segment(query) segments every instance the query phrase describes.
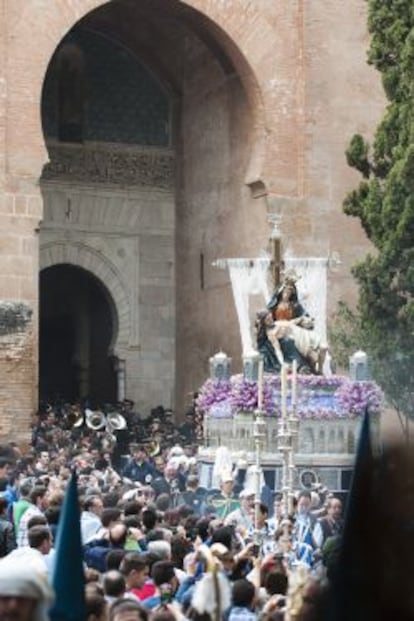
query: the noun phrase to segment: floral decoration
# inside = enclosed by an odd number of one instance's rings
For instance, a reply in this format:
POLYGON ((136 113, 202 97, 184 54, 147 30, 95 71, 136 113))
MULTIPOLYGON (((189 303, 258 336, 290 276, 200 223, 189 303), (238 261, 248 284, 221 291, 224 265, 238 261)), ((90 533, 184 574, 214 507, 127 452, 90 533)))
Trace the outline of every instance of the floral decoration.
MULTIPOLYGON (((333 376, 329 377, 305 375, 297 375, 297 400, 296 411, 299 418, 304 419, 317 419, 350 418, 362 416, 366 409, 373 414, 378 414, 382 408, 383 396, 378 385, 372 381, 354 382, 343 376, 333 376)), ((208 379, 200 389, 197 401, 197 409, 213 418, 232 418, 236 413, 245 412, 254 412, 258 406, 258 382, 246 380, 243 375, 234 375, 228 380, 220 380, 208 379)), ((263 398, 262 409, 269 416, 280 416, 281 402, 281 385, 280 376, 272 374, 264 374, 263 383, 263 398)), ((291 409, 291 395, 289 387, 287 398, 287 407, 291 409)))

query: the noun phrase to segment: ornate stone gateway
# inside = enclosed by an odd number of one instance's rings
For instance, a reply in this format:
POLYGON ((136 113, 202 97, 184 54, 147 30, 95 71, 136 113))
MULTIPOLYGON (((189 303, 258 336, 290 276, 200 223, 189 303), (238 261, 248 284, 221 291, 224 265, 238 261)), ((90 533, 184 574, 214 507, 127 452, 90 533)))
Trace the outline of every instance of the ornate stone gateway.
POLYGON ((44 215, 40 230, 41 284, 53 270, 69 282, 78 273, 77 284, 64 290, 58 279, 50 279, 41 292, 40 314, 41 334, 40 379, 41 397, 53 399, 56 393, 70 401, 88 398, 97 403, 131 398, 137 410, 145 414, 158 403, 171 407, 174 402, 175 389, 175 151, 172 144, 171 101, 166 91, 150 71, 114 37, 106 37, 98 27, 90 30, 75 26, 69 36, 63 38, 50 62, 43 87, 42 119, 49 159, 44 166, 40 183, 44 202, 44 215), (67 370, 59 374, 51 361, 57 358, 54 332, 62 335, 62 366, 67 370), (92 282, 97 289, 92 296, 92 282))

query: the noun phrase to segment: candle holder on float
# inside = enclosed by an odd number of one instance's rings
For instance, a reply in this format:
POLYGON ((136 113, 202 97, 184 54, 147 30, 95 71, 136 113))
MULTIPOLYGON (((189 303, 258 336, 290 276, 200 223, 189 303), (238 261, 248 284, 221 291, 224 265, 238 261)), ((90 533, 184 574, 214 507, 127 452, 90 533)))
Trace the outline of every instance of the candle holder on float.
POLYGON ((283 517, 287 525, 289 516, 293 511, 294 489, 295 463, 294 454, 297 443, 299 428, 299 421, 296 408, 297 400, 297 362, 293 361, 291 369, 290 383, 291 393, 291 402, 289 414, 287 406, 287 373, 286 364, 281 367, 281 417, 278 426, 278 449, 282 455, 282 495, 283 517))
POLYGON ((231 365, 232 359, 229 357, 222 350, 213 356, 209 360, 210 378, 214 380, 226 380, 230 379, 231 375, 231 365))
POLYGON ((286 418, 282 418, 279 422, 278 429, 278 450, 282 455, 282 489, 281 487, 282 497, 283 515, 284 519, 287 519, 289 514, 289 500, 291 493, 289 472, 290 458, 292 450, 292 436, 288 428, 288 422, 286 418))
POLYGON ((293 514, 294 489, 295 467, 294 453, 298 450, 299 420, 297 413, 297 364, 295 359, 292 364, 291 383, 291 407, 288 419, 288 431, 290 435, 290 447, 288 457, 288 472, 289 502, 288 500, 289 513, 293 514))
POLYGON ((260 538, 259 518, 261 498, 262 475, 261 458, 261 452, 266 436, 267 423, 264 418, 263 403, 263 356, 258 354, 256 359, 258 363, 257 368, 258 372, 257 377, 257 381, 258 391, 257 396, 258 406, 255 412, 255 417, 253 427, 253 435, 255 446, 255 498, 254 505, 255 509, 254 514, 254 535, 256 544, 260 546, 260 538))

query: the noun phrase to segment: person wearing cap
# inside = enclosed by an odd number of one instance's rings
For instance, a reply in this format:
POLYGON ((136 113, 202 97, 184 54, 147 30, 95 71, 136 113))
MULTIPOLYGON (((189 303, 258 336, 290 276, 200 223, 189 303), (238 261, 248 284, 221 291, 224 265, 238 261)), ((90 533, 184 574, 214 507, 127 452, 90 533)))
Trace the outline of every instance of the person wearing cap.
POLYGON ((48 613, 53 597, 52 591, 47 580, 44 564, 20 559, 13 560, 6 558, 0 560, 0 620, 5 621, 49 621, 48 613))
POLYGON ((224 473, 221 478, 220 492, 212 496, 209 500, 210 507, 212 510, 219 518, 224 519, 231 513, 240 508, 240 502, 234 494, 234 479, 230 473, 224 473))
POLYGON ((135 482, 138 482, 142 484, 151 484, 154 477, 154 469, 148 460, 148 454, 144 445, 136 445, 130 448, 132 455, 122 472, 122 476, 127 478, 135 482))

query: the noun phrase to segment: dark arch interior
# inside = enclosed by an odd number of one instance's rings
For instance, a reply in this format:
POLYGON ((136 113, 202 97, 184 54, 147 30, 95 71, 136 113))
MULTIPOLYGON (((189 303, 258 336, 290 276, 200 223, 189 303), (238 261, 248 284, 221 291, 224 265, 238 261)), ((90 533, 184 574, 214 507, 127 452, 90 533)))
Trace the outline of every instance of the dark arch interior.
POLYGON ((129 50, 117 41, 102 33, 77 27, 70 32, 59 45, 50 63, 43 88, 42 103, 42 122, 46 140, 81 143, 89 141, 158 146, 170 146, 170 115, 168 98, 156 80, 129 50))
POLYGON ((113 358, 108 354, 114 331, 114 317, 109 295, 97 279, 85 270, 69 265, 58 265, 43 270, 40 275, 40 371, 39 376, 40 398, 44 400, 58 400, 71 401, 88 399, 92 405, 116 400, 116 380, 113 358))

